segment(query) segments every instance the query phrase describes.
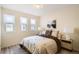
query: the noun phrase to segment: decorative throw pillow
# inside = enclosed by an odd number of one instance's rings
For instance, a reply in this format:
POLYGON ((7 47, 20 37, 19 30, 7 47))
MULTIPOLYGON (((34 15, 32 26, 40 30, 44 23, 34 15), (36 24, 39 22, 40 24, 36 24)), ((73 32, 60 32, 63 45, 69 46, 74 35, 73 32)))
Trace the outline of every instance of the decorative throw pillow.
POLYGON ((52 36, 57 37, 58 37, 58 35, 59 31, 54 30, 53 29, 52 36))
POLYGON ((47 36, 51 36, 52 32, 52 30, 46 30, 45 35, 47 36))
POLYGON ((58 34, 58 39, 62 39, 63 34, 60 32, 58 34))

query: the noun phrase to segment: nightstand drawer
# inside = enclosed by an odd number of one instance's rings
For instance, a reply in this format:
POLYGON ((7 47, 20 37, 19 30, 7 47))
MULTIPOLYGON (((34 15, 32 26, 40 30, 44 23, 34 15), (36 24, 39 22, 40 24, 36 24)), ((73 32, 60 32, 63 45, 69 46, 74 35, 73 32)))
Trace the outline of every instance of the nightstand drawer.
POLYGON ((64 48, 70 49, 71 51, 72 47, 72 44, 67 43, 65 42, 61 42, 61 46, 64 48))

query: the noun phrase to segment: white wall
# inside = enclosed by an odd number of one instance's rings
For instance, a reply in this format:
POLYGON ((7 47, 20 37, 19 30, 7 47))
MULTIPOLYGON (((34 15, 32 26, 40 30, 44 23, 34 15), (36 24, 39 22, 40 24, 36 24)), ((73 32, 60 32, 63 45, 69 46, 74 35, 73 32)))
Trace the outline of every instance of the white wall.
POLYGON ((58 28, 61 32, 64 28, 67 28, 71 31, 69 32, 73 32, 73 30, 75 27, 79 27, 79 16, 78 18, 79 12, 79 8, 74 8, 76 7, 72 8, 67 8, 60 10, 56 11, 52 11, 49 15, 43 16, 41 18, 40 24, 41 23, 40 25, 43 27, 46 27, 47 23, 51 22, 52 20, 56 19, 57 23, 57 30, 58 28))
MULTIPOLYGON (((70 7, 59 10, 55 11, 52 10, 52 11, 49 15, 43 16, 41 18, 40 24, 41 22, 40 26, 42 27, 46 27, 47 23, 51 22, 52 20, 56 19, 57 23, 57 29, 61 31, 65 30, 64 29, 64 28, 68 29, 70 33, 73 33, 75 28, 79 28, 79 7, 71 7, 69 8, 70 7)), ((74 42, 73 49, 74 47, 76 51, 79 51, 79 39, 77 38, 78 39, 74 39, 74 42), (77 40, 77 43, 74 43, 76 42, 77 40)))
POLYGON ((0 52, 1 50, 1 6, 0 8, 0 52))

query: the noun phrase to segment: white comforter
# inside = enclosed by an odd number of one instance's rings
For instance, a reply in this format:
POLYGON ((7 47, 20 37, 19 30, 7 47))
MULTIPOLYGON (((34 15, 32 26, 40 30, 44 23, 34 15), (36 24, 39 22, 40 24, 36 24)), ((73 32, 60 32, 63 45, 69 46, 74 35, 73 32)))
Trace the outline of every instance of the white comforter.
POLYGON ((48 54, 52 53, 56 53, 57 51, 57 46, 56 42, 52 39, 47 38, 39 36, 33 36, 25 38, 21 41, 21 43, 22 45, 28 49, 31 53, 37 54, 41 54, 50 53, 48 54))

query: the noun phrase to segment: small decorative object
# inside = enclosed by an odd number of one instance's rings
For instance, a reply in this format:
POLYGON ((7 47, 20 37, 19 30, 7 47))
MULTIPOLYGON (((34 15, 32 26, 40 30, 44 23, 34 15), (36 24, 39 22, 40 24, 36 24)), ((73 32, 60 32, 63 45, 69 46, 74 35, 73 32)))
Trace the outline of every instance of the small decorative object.
POLYGON ((51 26, 54 28, 56 28, 56 20, 53 20, 51 26))

